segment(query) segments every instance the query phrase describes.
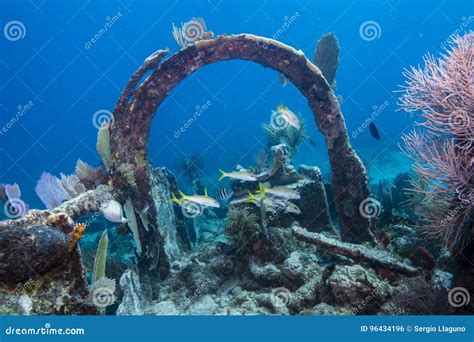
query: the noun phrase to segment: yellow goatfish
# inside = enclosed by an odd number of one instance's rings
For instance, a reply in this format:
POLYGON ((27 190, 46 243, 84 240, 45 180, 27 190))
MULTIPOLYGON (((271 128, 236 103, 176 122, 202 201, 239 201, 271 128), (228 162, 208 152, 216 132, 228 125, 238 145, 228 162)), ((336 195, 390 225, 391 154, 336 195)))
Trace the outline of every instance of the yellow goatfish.
POLYGON ((301 124, 299 119, 296 114, 291 111, 288 107, 284 107, 282 104, 277 107, 277 114, 279 114, 288 124, 296 129, 301 129, 301 124))
POLYGON ((176 203, 180 205, 185 201, 191 202, 200 205, 207 207, 219 208, 220 206, 219 202, 215 199, 208 196, 207 189, 205 189, 205 194, 203 195, 186 195, 178 189, 180 196, 182 197, 178 198, 173 194, 172 193, 172 198, 169 200, 176 203))
POLYGON ((264 195, 269 194, 278 197, 288 199, 300 199, 300 196, 298 192, 294 190, 287 187, 282 186, 278 186, 270 188, 261 183, 259 183, 259 189, 256 194, 264 195))
POLYGON ((293 203, 288 201, 286 201, 283 203, 287 206, 285 206, 285 211, 289 213, 300 214, 301 214, 301 211, 299 207, 293 203))
POLYGON ((221 174, 219 181, 227 177, 231 179, 234 179, 242 181, 257 181, 257 180, 256 176, 248 172, 242 171, 236 171, 230 172, 228 173, 222 170, 219 170, 221 174))

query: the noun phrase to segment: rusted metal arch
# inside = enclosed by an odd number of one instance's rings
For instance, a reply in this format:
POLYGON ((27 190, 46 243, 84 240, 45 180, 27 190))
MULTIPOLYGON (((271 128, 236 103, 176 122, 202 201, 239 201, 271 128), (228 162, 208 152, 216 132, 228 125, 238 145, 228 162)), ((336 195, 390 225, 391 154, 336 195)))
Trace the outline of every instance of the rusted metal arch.
MULTIPOLYGON (((125 163, 132 164, 137 184, 136 189, 125 189, 138 211, 151 202, 150 168, 147 158, 148 141, 151 124, 158 107, 175 86, 188 76, 200 68, 208 64, 235 59, 249 60, 278 71, 294 84, 308 100, 318 127, 325 137, 332 170, 332 186, 342 239, 346 241, 358 243, 368 241, 373 242, 373 237, 370 232, 368 219, 359 214, 360 203, 369 196, 369 192, 366 173, 363 165, 350 144, 344 120, 337 99, 319 69, 305 57, 303 53, 272 39, 246 34, 227 36, 220 36, 211 40, 202 40, 172 55, 168 59, 161 61, 169 51, 161 50, 149 57, 138 71, 134 74, 123 92, 114 112, 114 121, 111 125, 110 130, 112 161, 115 166, 125 163), (151 70, 151 72, 141 84, 141 79, 151 70)), ((160 226, 153 231, 140 230, 141 240, 146 244, 155 245, 163 239, 160 226)), ((148 215, 157 215, 151 210, 148 215)))

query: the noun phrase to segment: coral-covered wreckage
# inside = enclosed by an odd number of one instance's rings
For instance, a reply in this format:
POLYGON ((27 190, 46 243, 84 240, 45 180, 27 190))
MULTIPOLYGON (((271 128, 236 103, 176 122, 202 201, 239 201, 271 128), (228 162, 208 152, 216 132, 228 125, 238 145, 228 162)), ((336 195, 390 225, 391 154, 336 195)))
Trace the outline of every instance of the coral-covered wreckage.
MULTIPOLYGON (((191 43, 182 42, 182 49, 167 58, 168 50, 160 50, 149 56, 126 85, 113 114, 114 120, 99 130, 97 149, 107 171, 106 179, 88 186, 55 208, 46 210, 30 210, 20 218, 0 222, 0 307, 3 314, 59 314, 180 315, 208 314, 225 315, 270 314, 364 314, 427 313, 425 308, 407 309, 399 304, 416 294, 413 286, 445 296, 451 287, 451 273, 438 262, 431 249, 408 246, 406 241, 418 238, 417 231, 401 223, 391 222, 391 232, 382 234, 373 217, 361 212, 361 205, 371 198, 366 171, 350 143, 338 101, 333 91, 339 48, 334 35, 326 35, 317 49, 313 63, 303 53, 277 41, 248 34, 216 36, 208 35, 191 43), (199 217, 189 218, 169 199, 178 192, 176 177, 166 168, 153 168, 147 158, 148 139, 152 120, 159 106, 176 85, 198 69, 208 64, 233 59, 249 60, 275 70, 295 85, 307 99, 317 125, 325 139, 332 171, 330 187, 324 182, 318 167, 302 165, 296 168, 292 165, 292 146, 283 140, 268 144, 268 163, 253 170, 260 183, 284 186, 299 192, 298 206, 301 212, 289 215, 280 209, 269 214, 244 200, 230 202, 228 212, 207 210, 199 217), (128 223, 130 264, 110 275, 112 247, 107 247, 106 231, 102 234, 94 263, 94 277, 106 274, 117 279, 118 289, 104 281, 99 285, 114 292, 103 297, 95 283, 89 286, 84 268, 85 260, 94 259, 71 242, 82 236, 76 225, 84 216, 100 212, 111 199, 123 204, 128 223), (331 73, 329 83, 316 65, 322 65, 331 73)), ((247 183, 231 182, 234 196, 257 190, 247 183)))

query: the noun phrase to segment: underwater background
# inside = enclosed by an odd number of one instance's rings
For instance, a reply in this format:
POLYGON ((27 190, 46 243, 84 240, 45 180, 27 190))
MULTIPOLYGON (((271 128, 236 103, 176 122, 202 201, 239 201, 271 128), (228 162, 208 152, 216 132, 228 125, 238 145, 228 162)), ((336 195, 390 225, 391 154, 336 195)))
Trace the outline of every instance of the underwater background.
POLYGON ((223 315, 272 314, 332 315, 361 314, 473 314, 474 229, 472 223, 474 191, 472 173, 474 86, 474 3, 470 1, 326 1, 308 0, 286 1, 214 0, 192 1, 81 1, 5 0, 0 3, 0 163, 0 303, 0 314, 223 315), (199 37, 187 40, 187 27, 200 26, 199 37), (248 59, 202 65, 230 55, 248 59), (163 97, 149 128, 150 109, 163 97), (170 48, 162 62, 155 50, 170 48), (350 144, 344 139, 344 120, 350 144), (431 80, 437 87, 422 88, 431 80), (430 74, 423 65, 439 70, 430 74), (166 93, 181 76, 183 81, 166 93), (421 121, 423 130, 412 133, 421 121), (266 63, 283 73, 259 65, 266 63), (315 115, 326 139, 316 126, 315 115), (337 74, 331 81, 331 66, 337 74))
MULTIPOLYGON (((438 52, 453 31, 472 29, 473 2, 460 0, 448 1, 278 1, 138 1, 23 1, 3 0, 0 5, 1 24, 17 19, 25 25, 25 37, 19 41, 0 40, 0 115, 3 126, 31 100, 34 105, 1 137, 0 176, 2 183, 19 183, 23 198, 32 208, 41 208, 42 204, 33 189, 43 170, 55 174, 72 172, 78 158, 94 166, 101 164, 94 148, 97 132, 92 120, 94 113, 100 110, 113 110, 121 91, 131 75, 149 54, 160 48, 170 47, 171 53, 179 49, 171 34, 171 23, 181 23, 192 17, 203 17, 209 29, 216 34, 249 33, 277 39, 312 57, 317 40, 326 32, 335 32, 341 48, 336 94, 342 98, 342 109, 352 145, 365 163, 370 163, 369 180, 393 179, 397 173, 410 169, 409 161, 402 157, 398 146, 401 133, 410 129, 415 120, 397 109, 398 86, 404 82, 402 71, 410 65, 419 65, 425 52, 438 52), (360 133, 356 132, 373 113, 382 139, 376 142, 365 127, 360 133), (374 20, 379 25, 374 37, 363 38, 359 32, 362 23, 374 20), (94 44, 90 41, 108 22, 112 23, 94 44)), ((329 165, 324 141, 316 126, 306 100, 290 82, 283 88, 276 72, 249 61, 231 61, 203 67, 177 87, 160 107, 153 124, 149 148, 149 156, 154 166, 166 166, 176 173, 179 182, 186 186, 186 179, 178 168, 185 154, 199 155, 202 159, 202 174, 211 193, 218 190, 218 169, 231 170, 237 164, 247 167, 252 164, 265 143, 261 124, 268 121, 271 112, 281 103, 302 115, 307 125, 307 135, 315 144, 304 141, 295 158, 295 164, 319 165, 325 177, 329 177, 329 165), (175 134, 202 106, 206 108, 196 121, 177 138, 175 134)))

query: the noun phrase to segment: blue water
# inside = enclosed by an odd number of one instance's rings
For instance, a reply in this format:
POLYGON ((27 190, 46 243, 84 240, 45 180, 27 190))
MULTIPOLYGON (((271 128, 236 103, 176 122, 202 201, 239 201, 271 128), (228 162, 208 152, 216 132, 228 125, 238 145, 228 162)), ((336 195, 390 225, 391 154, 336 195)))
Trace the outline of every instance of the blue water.
MULTIPOLYGON (((337 95, 342 96, 342 109, 350 136, 370 115, 374 106, 380 106, 387 101, 388 105, 375 120, 383 139, 375 141, 366 130, 350 140, 363 159, 374 159, 371 175, 374 179, 394 177, 394 170, 409 169, 409 164, 400 159, 398 145, 401 132, 409 130, 416 119, 397 111, 397 88, 403 82, 402 69, 421 63, 423 55, 427 52, 437 53, 450 34, 457 30, 465 31, 473 27, 474 6, 472 1, 457 0, 445 1, 318 1, 314 0, 280 1, 163 1, 125 0, 117 1, 1 0, 0 5, 0 23, 2 27, 14 19, 24 24, 26 34, 21 40, 11 41, 0 35, 0 126, 4 127, 15 116, 18 106, 24 106, 31 101, 33 105, 19 120, 0 136, 0 183, 19 183, 25 200, 32 207, 43 208, 34 191, 34 187, 42 172, 71 174, 78 158, 96 166, 101 165, 95 150, 97 130, 92 123, 94 113, 103 109, 112 111, 125 84, 146 57, 158 49, 169 47, 172 53, 179 49, 171 34, 171 24, 184 22, 193 17, 204 17, 208 28, 216 34, 251 33, 271 38, 293 15, 298 17, 276 38, 302 51, 311 59, 318 39, 326 32, 336 32, 341 48, 341 61, 337 74, 337 95), (363 40, 358 32, 361 24, 369 20, 377 22, 380 27, 380 37, 371 41, 363 40), (113 16, 119 17, 95 43, 87 44, 113 16)), ((151 133, 149 154, 154 166, 167 166, 176 173, 180 183, 185 181, 177 168, 177 161, 186 153, 201 154, 204 161, 203 180, 212 190, 217 187, 218 168, 229 170, 240 164, 246 167, 255 164, 255 156, 266 142, 260 124, 269 120, 271 110, 282 102, 306 119, 308 134, 316 143, 316 147, 305 142, 295 157, 294 164, 319 165, 326 175, 329 168, 324 142, 317 129, 306 101, 292 84, 282 87, 276 72, 246 61, 233 61, 208 66, 192 75, 176 88, 158 110, 151 133), (196 107, 208 102, 212 105, 177 139, 174 134, 193 114, 196 107)))

